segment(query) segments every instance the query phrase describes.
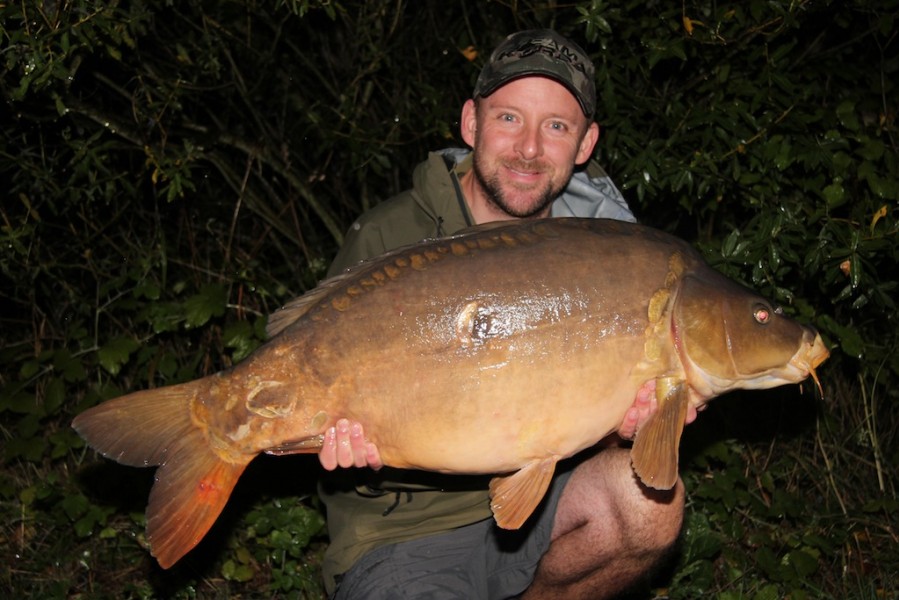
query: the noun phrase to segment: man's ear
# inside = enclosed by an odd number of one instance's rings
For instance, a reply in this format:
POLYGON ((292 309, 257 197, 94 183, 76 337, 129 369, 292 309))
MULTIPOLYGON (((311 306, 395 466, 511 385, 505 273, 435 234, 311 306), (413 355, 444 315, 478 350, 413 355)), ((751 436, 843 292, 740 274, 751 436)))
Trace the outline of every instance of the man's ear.
POLYGON ((596 122, 592 122, 588 127, 580 143, 576 157, 575 162, 578 166, 584 163, 592 157, 593 150, 599 138, 600 132, 600 127, 596 122))
POLYGON ((469 99, 463 104, 460 125, 461 135, 466 144, 473 148, 475 145, 477 129, 477 105, 473 99, 469 99))

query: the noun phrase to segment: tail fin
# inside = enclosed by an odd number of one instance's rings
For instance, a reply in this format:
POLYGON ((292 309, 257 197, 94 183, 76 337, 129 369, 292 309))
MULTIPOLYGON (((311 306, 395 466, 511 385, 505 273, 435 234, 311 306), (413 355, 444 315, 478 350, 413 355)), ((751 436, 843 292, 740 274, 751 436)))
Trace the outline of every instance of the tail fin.
POLYGON ((168 568, 194 547, 208 531, 224 507, 239 477, 249 462, 231 463, 222 459, 210 446, 204 429, 191 419, 191 400, 207 388, 207 381, 202 379, 190 383, 139 392, 111 400, 88 410, 76 417, 72 425, 88 444, 106 457, 126 465, 141 467, 159 465, 147 509, 147 537, 153 554, 163 568, 168 568))

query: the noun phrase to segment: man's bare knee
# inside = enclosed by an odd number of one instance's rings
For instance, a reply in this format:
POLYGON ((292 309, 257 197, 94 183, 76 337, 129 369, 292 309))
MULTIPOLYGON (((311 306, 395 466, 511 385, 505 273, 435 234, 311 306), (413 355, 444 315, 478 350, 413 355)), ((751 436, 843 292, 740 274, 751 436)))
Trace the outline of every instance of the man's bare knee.
POLYGON ((669 490, 656 490, 641 483, 631 468, 629 452, 623 449, 608 449, 578 467, 563 495, 554 533, 563 534, 566 529, 585 526, 589 528, 596 527, 606 529, 605 534, 617 537, 616 532, 608 530, 617 526, 624 540, 631 540, 641 546, 667 546, 674 542, 678 536, 682 525, 685 493, 682 481, 678 479, 675 486, 669 490))
POLYGON ((564 597, 606 598, 629 589, 645 580, 669 554, 679 535, 683 519, 684 489, 680 479, 672 490, 653 490, 641 484, 631 470, 628 451, 621 449, 608 449, 579 466, 568 482, 559 504, 550 548, 538 567, 537 577, 524 598, 564 597))
POLYGON ((683 482, 679 478, 672 490, 656 490, 646 487, 641 483, 637 484, 638 490, 634 497, 634 502, 625 508, 622 513, 626 528, 632 532, 640 532, 643 547, 647 550, 666 551, 674 545, 680 534, 683 522, 684 504, 685 496, 683 482))

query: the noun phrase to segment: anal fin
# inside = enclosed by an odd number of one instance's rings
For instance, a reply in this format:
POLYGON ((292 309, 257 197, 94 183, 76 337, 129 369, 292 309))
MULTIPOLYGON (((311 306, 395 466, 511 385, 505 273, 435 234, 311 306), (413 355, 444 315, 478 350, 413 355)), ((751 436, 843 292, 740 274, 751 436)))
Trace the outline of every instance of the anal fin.
POLYGON ((504 529, 517 529, 521 527, 543 498, 550 484, 559 457, 549 457, 542 460, 533 461, 518 471, 512 474, 493 478, 490 483, 491 508, 497 525, 504 529))
POLYGON ((684 381, 671 378, 659 378, 656 382, 656 394, 658 402, 658 409, 638 431, 631 453, 632 465, 637 475, 646 486, 656 489, 670 489, 676 484, 678 476, 678 466, 679 444, 684 427, 689 403, 689 394, 684 381))

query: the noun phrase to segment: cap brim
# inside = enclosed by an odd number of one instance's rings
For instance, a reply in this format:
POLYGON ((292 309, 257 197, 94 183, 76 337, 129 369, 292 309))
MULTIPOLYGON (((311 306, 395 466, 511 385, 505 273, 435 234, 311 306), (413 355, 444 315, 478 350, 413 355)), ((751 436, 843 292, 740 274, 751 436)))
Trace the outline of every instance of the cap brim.
POLYGON ((579 91, 569 82, 550 69, 541 69, 531 66, 518 72, 514 70, 508 71, 494 78, 489 85, 480 85, 476 91, 476 94, 483 97, 487 97, 501 87, 514 80, 532 76, 543 77, 550 79, 560 84, 564 87, 573 95, 587 118, 593 118, 594 107, 590 105, 588 100, 582 97, 579 91))

